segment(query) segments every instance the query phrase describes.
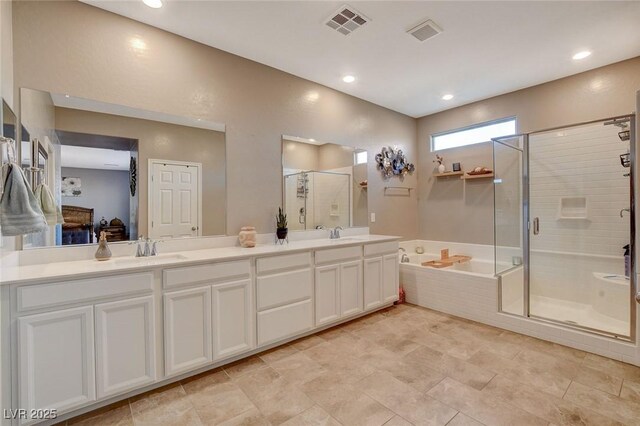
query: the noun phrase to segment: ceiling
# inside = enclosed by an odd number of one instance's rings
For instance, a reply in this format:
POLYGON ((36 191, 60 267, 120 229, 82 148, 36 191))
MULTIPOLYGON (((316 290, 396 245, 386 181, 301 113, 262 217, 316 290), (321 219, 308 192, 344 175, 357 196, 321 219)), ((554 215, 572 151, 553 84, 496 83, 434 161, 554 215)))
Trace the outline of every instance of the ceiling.
POLYGON ((449 2, 409 1, 351 1, 347 3, 372 20, 346 37, 326 26, 323 22, 346 3, 331 1, 194 1, 165 0, 161 9, 151 9, 138 0, 122 1, 105 1, 83 0, 87 3, 296 75, 411 116, 417 117, 567 76, 640 55, 640 2, 591 1, 583 2, 561 1, 449 2), (422 43, 405 32, 426 19, 431 19, 444 30, 441 34, 422 43), (572 54, 588 49, 594 54, 580 61, 572 61, 572 54), (358 78, 353 84, 344 83, 341 78, 349 73, 358 78), (455 96, 450 102, 441 99, 447 92, 455 96))
POLYGON ((115 150, 82 146, 61 145, 61 167, 66 168, 73 168, 96 169, 107 170, 128 171, 131 155, 129 151, 115 150))

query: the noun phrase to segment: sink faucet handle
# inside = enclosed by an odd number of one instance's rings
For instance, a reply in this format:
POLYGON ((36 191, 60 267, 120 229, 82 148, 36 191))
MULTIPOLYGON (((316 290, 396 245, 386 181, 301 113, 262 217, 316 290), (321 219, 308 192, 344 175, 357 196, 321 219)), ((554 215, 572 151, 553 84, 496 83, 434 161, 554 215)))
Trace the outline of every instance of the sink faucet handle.
POLYGON ((164 242, 164 240, 152 240, 152 244, 151 249, 150 256, 157 256, 158 254, 157 248, 157 244, 160 243, 164 242))

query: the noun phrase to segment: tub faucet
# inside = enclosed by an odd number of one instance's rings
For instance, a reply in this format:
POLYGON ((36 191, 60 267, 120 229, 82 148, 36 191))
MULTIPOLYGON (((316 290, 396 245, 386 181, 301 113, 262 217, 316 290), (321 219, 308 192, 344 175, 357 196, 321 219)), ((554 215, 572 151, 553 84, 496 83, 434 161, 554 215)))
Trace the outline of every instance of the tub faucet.
POLYGON ((405 253, 403 253, 401 257, 401 263, 410 263, 410 259, 409 256, 405 253))

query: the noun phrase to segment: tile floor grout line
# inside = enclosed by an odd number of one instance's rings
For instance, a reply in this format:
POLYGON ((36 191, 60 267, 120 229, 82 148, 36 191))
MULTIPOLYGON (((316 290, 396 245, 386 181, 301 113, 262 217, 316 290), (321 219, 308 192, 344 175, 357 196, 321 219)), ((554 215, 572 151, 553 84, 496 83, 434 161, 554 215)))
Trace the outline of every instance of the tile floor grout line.
POLYGON ((562 398, 560 399, 565 400, 565 397, 567 393, 573 382, 573 380, 571 380, 564 393, 563 394, 562 398))

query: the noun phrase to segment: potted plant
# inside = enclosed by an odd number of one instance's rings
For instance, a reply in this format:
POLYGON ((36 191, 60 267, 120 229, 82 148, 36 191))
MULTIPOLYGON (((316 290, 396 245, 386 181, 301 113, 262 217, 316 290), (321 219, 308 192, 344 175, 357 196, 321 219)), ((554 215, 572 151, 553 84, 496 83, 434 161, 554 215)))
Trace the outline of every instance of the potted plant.
POLYGON ((284 213, 282 208, 280 206, 278 214, 276 217, 276 222, 277 228, 276 233, 278 240, 283 240, 287 238, 288 231, 287 224, 287 215, 284 213))

